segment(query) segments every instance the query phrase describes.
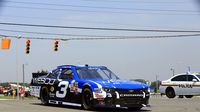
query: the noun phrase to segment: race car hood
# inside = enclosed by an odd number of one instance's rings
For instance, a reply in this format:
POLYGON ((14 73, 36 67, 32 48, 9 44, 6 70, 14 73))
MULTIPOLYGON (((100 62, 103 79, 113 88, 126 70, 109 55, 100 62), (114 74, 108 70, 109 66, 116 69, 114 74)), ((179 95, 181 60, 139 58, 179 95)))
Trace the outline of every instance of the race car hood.
POLYGON ((127 80, 89 80, 89 82, 94 82, 92 83, 96 82, 95 83, 100 85, 104 88, 111 88, 126 89, 145 89, 149 87, 145 84, 139 82, 127 80))

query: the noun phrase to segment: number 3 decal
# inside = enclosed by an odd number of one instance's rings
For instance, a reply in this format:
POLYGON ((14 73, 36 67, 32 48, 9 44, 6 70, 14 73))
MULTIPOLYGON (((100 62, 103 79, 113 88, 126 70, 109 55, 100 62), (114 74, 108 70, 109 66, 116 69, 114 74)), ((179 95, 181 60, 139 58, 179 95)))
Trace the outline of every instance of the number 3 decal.
POLYGON ((64 98, 65 97, 67 93, 67 89, 69 85, 69 82, 67 81, 63 81, 59 83, 58 86, 59 87, 61 87, 60 91, 56 91, 56 97, 60 98, 64 98))

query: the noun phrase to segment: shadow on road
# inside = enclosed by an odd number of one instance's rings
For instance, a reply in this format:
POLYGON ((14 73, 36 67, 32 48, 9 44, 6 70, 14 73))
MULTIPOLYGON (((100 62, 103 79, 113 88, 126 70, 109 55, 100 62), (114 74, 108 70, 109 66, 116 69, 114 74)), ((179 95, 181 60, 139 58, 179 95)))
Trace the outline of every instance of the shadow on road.
POLYGON ((95 110, 99 110, 95 112, 148 112, 152 110, 142 109, 140 110, 128 109, 114 108, 99 108, 95 110))
POLYGON ((81 110, 83 108, 79 107, 73 106, 59 105, 56 105, 52 104, 46 105, 39 103, 31 103, 29 104, 41 106, 52 107, 57 107, 69 109, 76 109, 81 110))
MULTIPOLYGON (((144 109, 138 110, 131 109, 117 108, 96 108, 93 110, 90 111, 103 112, 149 112, 152 110, 148 109, 144 109)), ((29 103, 32 105, 44 106, 49 107, 56 107, 68 109, 74 109, 83 111, 87 111, 89 110, 84 110, 80 107, 73 106, 59 105, 54 105, 52 104, 48 105, 44 105, 40 103, 29 103)))

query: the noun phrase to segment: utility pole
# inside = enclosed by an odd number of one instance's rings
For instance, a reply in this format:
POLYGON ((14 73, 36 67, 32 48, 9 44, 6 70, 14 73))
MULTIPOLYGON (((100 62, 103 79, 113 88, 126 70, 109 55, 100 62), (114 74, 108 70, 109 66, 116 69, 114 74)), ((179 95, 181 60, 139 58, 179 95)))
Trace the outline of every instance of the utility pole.
POLYGON ((23 78, 23 86, 25 86, 25 75, 24 68, 24 64, 22 64, 22 68, 23 78))

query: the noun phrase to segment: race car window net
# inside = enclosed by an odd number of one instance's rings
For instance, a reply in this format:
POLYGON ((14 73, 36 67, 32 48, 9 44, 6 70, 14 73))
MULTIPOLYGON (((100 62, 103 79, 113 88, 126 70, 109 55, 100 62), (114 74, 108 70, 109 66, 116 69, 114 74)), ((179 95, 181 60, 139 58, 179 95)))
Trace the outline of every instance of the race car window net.
POLYGON ((50 78, 52 78, 56 79, 57 78, 60 71, 59 69, 55 69, 57 70, 53 70, 51 74, 50 72, 48 76, 50 78))
POLYGON ((66 80, 70 79, 73 79, 74 74, 71 69, 62 69, 61 73, 59 77, 59 79, 68 79, 66 80))
POLYGON ((119 79, 115 74, 108 69, 106 68, 77 68, 78 77, 81 79, 99 79, 108 80, 112 79, 114 80, 119 79))

